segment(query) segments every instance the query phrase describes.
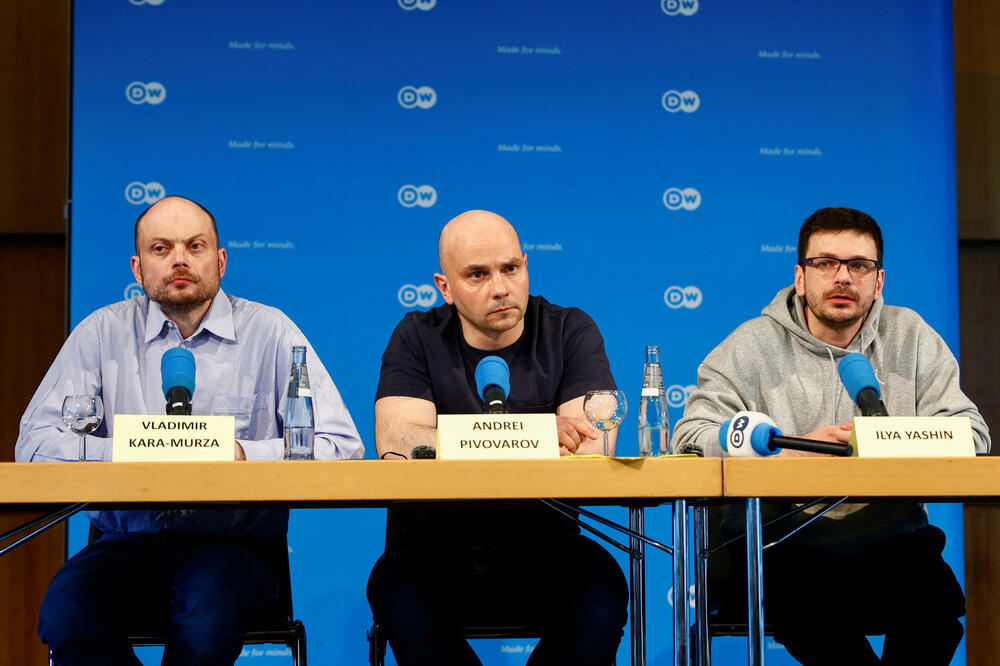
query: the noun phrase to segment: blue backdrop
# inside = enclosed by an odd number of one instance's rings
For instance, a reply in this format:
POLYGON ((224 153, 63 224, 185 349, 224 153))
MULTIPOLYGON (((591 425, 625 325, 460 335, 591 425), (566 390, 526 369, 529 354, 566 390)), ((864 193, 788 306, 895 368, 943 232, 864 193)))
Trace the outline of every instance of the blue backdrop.
MULTIPOLYGON (((231 293, 280 307, 303 328, 336 381, 373 456, 373 402, 381 353, 395 324, 408 310, 441 304, 433 285, 437 233, 444 222, 469 207, 496 210, 518 227, 529 261, 533 293, 587 310, 602 328, 616 379, 637 407, 645 344, 660 344, 673 421, 678 419, 702 358, 739 323, 756 315, 792 277, 798 226, 814 209, 832 204, 861 208, 877 218, 886 234, 887 302, 915 307, 958 350, 951 6, 944 0, 700 0, 458 2, 450 0, 309 1, 94 0, 74 3, 71 323, 136 291, 129 268, 133 220, 146 205, 169 193, 195 198, 215 213, 230 260, 223 287, 231 293)), ((384 537, 384 510, 294 510, 290 538, 296 611, 310 629, 310 654, 316 664, 364 663, 369 612, 363 589, 384 537)), ((649 664, 670 664, 669 559, 652 554, 649 561, 649 664)), ((962 577, 961 507, 935 506, 932 518, 949 531, 948 558, 962 577)), ((531 641, 480 643, 485 664, 521 664, 531 641)), ((619 453, 637 454, 634 409, 621 429, 619 453)), ((715 645, 720 664, 744 658, 744 642, 733 639, 715 645)), ((647 514, 647 527, 667 538, 669 509, 654 509, 647 514)), ((276 656, 247 651, 248 664, 278 663, 276 656)), ((774 645, 768 663, 792 662, 774 645)), ((607 513, 625 521, 624 509, 607 513)))

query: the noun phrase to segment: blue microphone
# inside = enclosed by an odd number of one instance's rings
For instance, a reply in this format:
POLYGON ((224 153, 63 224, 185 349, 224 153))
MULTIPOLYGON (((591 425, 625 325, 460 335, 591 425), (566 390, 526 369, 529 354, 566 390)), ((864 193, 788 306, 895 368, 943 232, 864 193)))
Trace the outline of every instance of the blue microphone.
POLYGON ((862 353, 851 353, 842 358, 838 365, 838 372, 845 387, 851 398, 858 406, 863 416, 888 416, 887 410, 881 399, 880 384, 875 376, 874 371, 868 359, 862 353))
POLYGON ((510 372, 507 363, 501 358, 497 356, 487 356, 478 363, 475 372, 475 377, 477 392, 484 402, 484 413, 493 414, 503 414, 508 413, 508 407, 506 399, 510 391, 510 372))
POLYGON ((195 360, 193 354, 186 348, 173 348, 166 351, 161 358, 162 389, 167 400, 166 409, 166 415, 191 415, 191 401, 195 387, 195 360))

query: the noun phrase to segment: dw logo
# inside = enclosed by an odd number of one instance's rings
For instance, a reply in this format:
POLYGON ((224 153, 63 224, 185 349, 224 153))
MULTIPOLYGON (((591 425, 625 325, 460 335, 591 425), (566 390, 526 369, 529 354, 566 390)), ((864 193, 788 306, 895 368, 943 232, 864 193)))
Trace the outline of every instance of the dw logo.
POLYGON ((679 14, 686 16, 692 16, 698 11, 699 5, 699 0, 661 0, 661 8, 664 13, 671 16, 679 14))
POLYGON ((697 387, 694 385, 682 386, 675 383, 666 389, 666 396, 669 406, 677 408, 684 407, 691 393, 697 387))
POLYGON ((158 6, 162 4, 166 0, 129 0, 130 3, 137 6, 143 5, 158 6))
POLYGON ((136 105, 144 103, 155 105, 162 103, 166 96, 166 90, 162 83, 154 82, 145 83, 138 81, 134 81, 127 86, 126 91, 126 96, 129 102, 136 105))
POLYGON ((127 285, 124 291, 124 299, 127 300, 137 296, 141 296, 144 295, 144 291, 141 285, 135 282, 134 282, 127 285))
POLYGON ((135 181, 128 184, 125 190, 125 197, 129 203, 136 205, 147 204, 152 204, 166 196, 164 187, 159 182, 154 182, 144 183, 135 181))
POLYGON ((405 86, 398 91, 397 98, 400 105, 408 110, 417 107, 424 109, 429 109, 435 105, 437 97, 436 93, 431 87, 427 86, 414 87, 412 86, 405 86))
POLYGON ((437 0, 397 0, 400 7, 407 11, 411 11, 415 9, 419 9, 423 11, 429 11, 435 7, 437 0))
POLYGON ((690 113, 697 111, 700 106, 700 99, 697 93, 691 90, 687 90, 680 92, 673 90, 669 90, 663 94, 661 101, 663 108, 670 113, 675 113, 679 111, 690 113))
POLYGON ((736 448, 740 448, 743 444, 745 440, 745 431, 749 423, 749 417, 744 415, 739 417, 732 422, 731 429, 728 439, 728 444, 736 448))
POLYGON ((666 305, 673 309, 685 308, 690 309, 695 309, 701 305, 703 298, 701 290, 695 286, 688 286, 684 287, 676 286, 670 286, 665 290, 664 298, 666 305))
POLYGON ((666 190, 663 195, 663 201, 665 206, 670 210, 674 211, 682 209, 692 211, 698 208, 701 203, 701 195, 696 189, 688 187, 683 189, 673 187, 666 190))
POLYGON ((405 284, 399 290, 397 296, 401 305, 408 308, 417 307, 431 307, 436 303, 437 297, 437 291, 434 286, 426 284, 417 285, 405 284))
POLYGON ((434 205, 437 199, 437 192, 432 186, 428 185, 415 186, 411 185, 404 185, 398 192, 397 196, 399 203, 405 207, 411 208, 417 206, 428 208, 434 205))

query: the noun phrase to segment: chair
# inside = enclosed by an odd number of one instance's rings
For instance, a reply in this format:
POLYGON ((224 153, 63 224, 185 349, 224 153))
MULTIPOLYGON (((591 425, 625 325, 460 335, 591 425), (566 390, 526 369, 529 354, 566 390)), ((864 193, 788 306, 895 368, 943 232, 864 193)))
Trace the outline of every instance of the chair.
MULTIPOLYGON (((259 626, 254 626, 247 634, 244 640, 244 645, 280 644, 291 648, 294 666, 307 666, 306 635, 304 624, 300 621, 294 619, 292 604, 287 542, 285 537, 276 542, 272 556, 279 577, 278 604, 275 609, 274 616, 262 621, 259 626)), ((128 637, 132 647, 165 645, 165 635, 154 627, 150 632, 128 637)), ((100 538, 103 533, 91 522, 89 537, 90 544, 100 538)))

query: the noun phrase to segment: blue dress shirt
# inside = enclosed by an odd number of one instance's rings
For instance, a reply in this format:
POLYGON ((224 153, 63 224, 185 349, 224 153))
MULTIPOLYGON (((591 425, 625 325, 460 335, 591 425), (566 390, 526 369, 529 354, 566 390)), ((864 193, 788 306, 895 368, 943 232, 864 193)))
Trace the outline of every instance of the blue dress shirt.
MULTIPOLYGON (((283 457, 283 420, 293 345, 306 345, 315 420, 315 456, 319 459, 361 458, 364 450, 359 434, 332 379, 302 333, 279 309, 227 295, 220 289, 197 330, 186 340, 157 304, 141 296, 107 306, 89 315, 73 330, 31 400, 21 420, 15 455, 17 462, 77 461, 80 438, 62 424, 61 407, 65 395, 98 394, 106 406, 104 423, 87 438, 87 459, 109 461, 115 414, 164 414, 166 401, 161 388, 160 360, 165 350, 183 346, 193 353, 196 363, 196 385, 192 400, 192 414, 235 416, 236 437, 249 460, 277 460, 283 457)), ((190 511, 105 511, 90 515, 105 532, 157 532, 166 530, 219 535, 258 535, 283 533, 287 525, 287 510, 208 510, 190 511)))

